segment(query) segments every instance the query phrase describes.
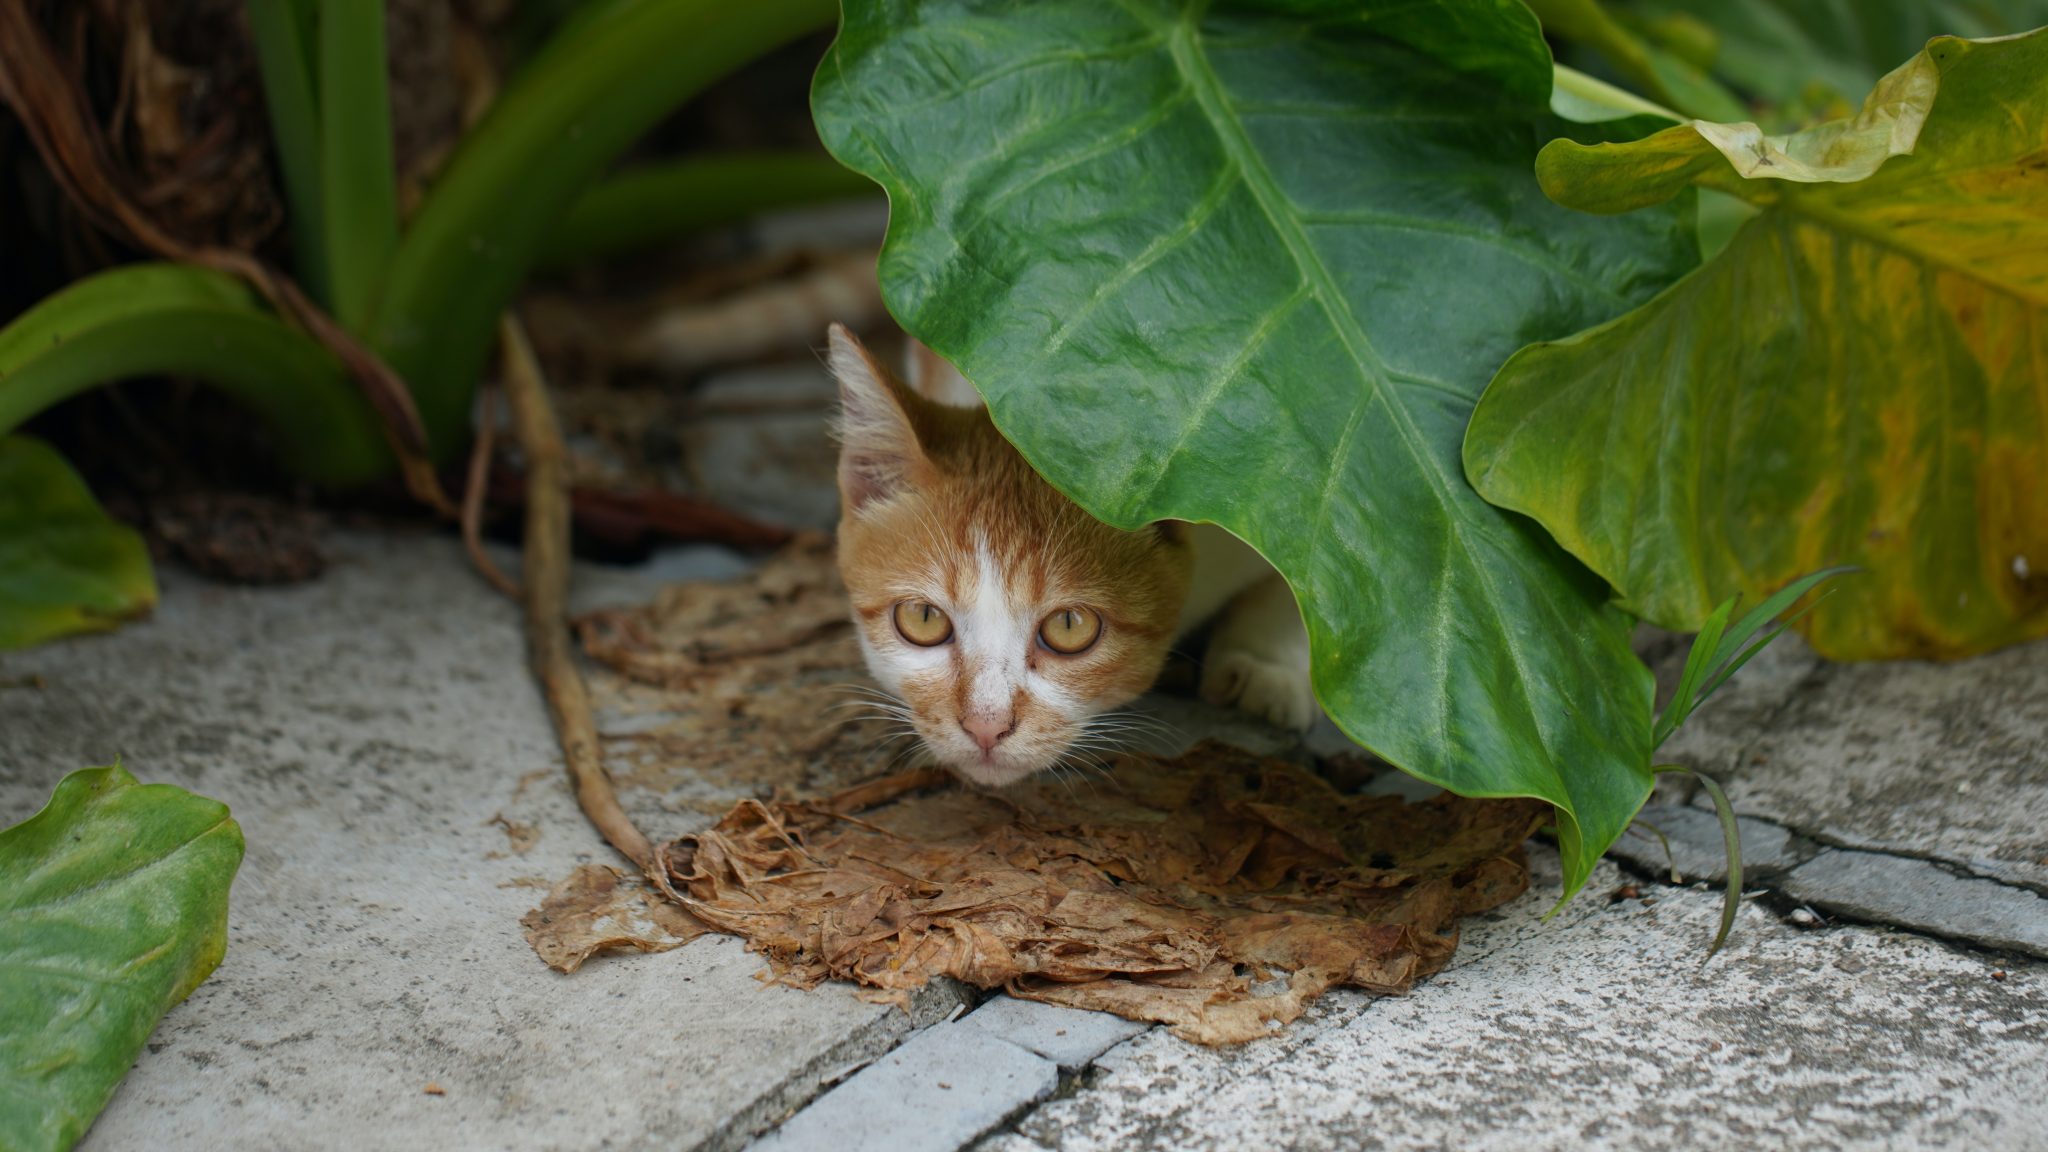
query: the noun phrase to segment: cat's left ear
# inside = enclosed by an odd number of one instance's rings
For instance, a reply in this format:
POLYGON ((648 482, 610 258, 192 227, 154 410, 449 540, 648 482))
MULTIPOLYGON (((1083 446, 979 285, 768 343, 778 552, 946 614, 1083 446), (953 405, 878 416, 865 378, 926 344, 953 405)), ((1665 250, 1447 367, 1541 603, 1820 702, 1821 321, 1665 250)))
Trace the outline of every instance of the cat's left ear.
POLYGON ((904 386, 896 382, 845 325, 835 324, 830 327, 828 364, 839 386, 841 403, 839 480, 843 511, 849 515, 902 489, 927 462, 906 406, 916 401, 904 386))

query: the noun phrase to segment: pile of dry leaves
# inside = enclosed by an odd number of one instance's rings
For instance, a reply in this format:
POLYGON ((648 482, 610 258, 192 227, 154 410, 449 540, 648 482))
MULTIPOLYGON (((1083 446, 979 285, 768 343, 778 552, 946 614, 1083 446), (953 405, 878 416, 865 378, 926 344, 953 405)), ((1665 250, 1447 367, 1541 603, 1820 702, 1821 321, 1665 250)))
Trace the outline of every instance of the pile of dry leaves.
MULTIPOLYGON (((775 980, 808 988, 828 979, 851 979, 874 997, 898 1000, 937 975, 1036 999, 1165 1023, 1185 1038, 1215 1045, 1253 1039, 1298 1016, 1313 998, 1337 984, 1397 993, 1446 964, 1456 945, 1458 918, 1512 900, 1529 882, 1521 845, 1548 814, 1538 802, 1440 799, 1425 803, 1341 794, 1310 770, 1210 742, 1177 757, 1125 756, 1087 787, 1042 778, 999 793, 972 791, 931 770, 889 775, 821 797, 741 801, 710 828, 662 846, 651 883, 595 865, 578 870, 525 919, 529 938, 545 961, 567 972, 603 948, 663 949, 710 930, 740 935, 765 956, 775 980)), ((731 619, 699 618, 702 627, 656 636, 618 621, 585 634, 591 651, 685 685, 763 645, 761 631, 733 630, 731 619)), ((760 658, 786 662, 812 646, 824 653, 847 639, 820 604, 781 614, 779 642, 760 658)), ((788 556, 755 579, 789 580, 788 556)))

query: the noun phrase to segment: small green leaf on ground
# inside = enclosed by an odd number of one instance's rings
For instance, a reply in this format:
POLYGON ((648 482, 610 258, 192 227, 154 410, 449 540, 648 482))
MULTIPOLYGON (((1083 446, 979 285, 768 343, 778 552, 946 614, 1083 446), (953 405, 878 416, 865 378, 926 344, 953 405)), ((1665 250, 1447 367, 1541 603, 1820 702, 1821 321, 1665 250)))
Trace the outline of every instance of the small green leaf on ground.
POLYGON ((167 784, 141 785, 120 766, 74 771, 59 784, 46 808, 0 836, 0 1030, 0 1146, 12 1152, 40 1152, 70 1148, 100 1112, 161 1017, 209 976, 225 954, 228 890, 243 853, 243 834, 224 805, 167 784))
POLYGON ((1750 141, 1820 173, 1876 167, 1863 178, 1798 183, 1757 168, 1746 179, 1725 152, 1690 126, 1595 150, 1562 140, 1544 149, 1545 186, 1562 202, 1603 212, 1679 191, 1678 170, 1762 207, 1715 259, 1635 312, 1563 340, 1531 346, 1506 362, 1474 414, 1464 442, 1467 474, 1487 500, 1537 518, 1558 541, 1617 588, 1630 608, 1667 629, 1696 631, 1726 596, 1758 600, 1804 573, 1838 563, 1866 569, 1800 625, 1820 653, 1838 659, 1959 657, 2048 634, 2048 218, 2048 29, 1997 41, 1936 40, 1887 80, 1863 116, 1791 138, 1750 141), (1891 137, 1915 117, 1925 117, 1910 141, 1891 137))
POLYGON ((1042 474, 1095 515, 1128 528, 1166 518, 1216 522, 1256 546, 1290 581, 1310 627, 1318 698, 1350 736, 1413 774, 1470 796, 1536 796, 1558 805, 1567 890, 1573 890, 1649 793, 1650 684, 1605 589, 1528 522, 1484 504, 1463 479, 1456 448, 1480 388, 1512 350, 1629 310, 1696 262, 1689 206, 1602 221, 1546 202, 1530 174, 1537 141, 1563 134, 1611 140, 1613 130, 1568 124, 1550 113, 1552 64, 1536 21, 1517 0, 1218 2, 1047 0, 994 13, 976 3, 849 0, 839 38, 819 71, 812 102, 823 139, 838 158, 887 187, 893 212, 879 277, 893 315, 977 383, 998 425, 1042 474))
POLYGON ((107 629, 151 610, 158 594, 147 550, 138 533, 107 516, 84 483, 56 451, 34 438, 18 435, 0 438, 0 650, 23 647, 68 634, 107 629))

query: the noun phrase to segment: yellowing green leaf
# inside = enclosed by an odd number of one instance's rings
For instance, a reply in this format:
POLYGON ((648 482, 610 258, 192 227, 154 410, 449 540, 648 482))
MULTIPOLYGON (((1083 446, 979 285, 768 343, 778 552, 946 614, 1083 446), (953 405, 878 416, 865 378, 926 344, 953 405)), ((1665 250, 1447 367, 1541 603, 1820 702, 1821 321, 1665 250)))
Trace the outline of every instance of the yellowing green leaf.
POLYGON ((0 438, 0 650, 23 647, 68 634, 112 628, 122 621, 149 612, 158 596, 148 553, 138 533, 106 516, 84 483, 57 452, 36 439, 19 435, 0 438))
POLYGON ((1740 176, 1718 148, 1671 143, 1686 128, 1603 150, 1547 149, 1546 186, 1565 203, 1609 208, 1675 191, 1678 169, 1764 205, 1718 257, 1635 312, 1575 336, 1526 348, 1505 365, 1476 409, 1464 443, 1467 474, 1488 500, 1535 517, 1649 619, 1671 628, 1695 629, 1726 595, 1759 596, 1830 563, 1866 568, 1802 624, 1818 648, 1834 658, 1957 657, 2048 633, 2048 30, 1997 41, 1934 40, 1879 100, 1933 77, 1935 90, 1910 155, 1879 157, 1868 143, 1884 113, 1780 147, 1811 167, 1880 165, 1860 181, 1807 183, 1740 176), (1830 159, 1828 141, 1855 155, 1830 159))
POLYGON ((1696 119, 1629 143, 1585 145, 1569 139, 1550 142, 1537 157, 1537 175, 1547 194, 1561 203, 1588 212, 1619 213, 1665 202, 1688 186, 1698 185, 1761 201, 1775 197, 1777 190, 1753 181, 1775 180, 1802 183, 1852 183, 1870 178, 1890 158, 1912 152, 1941 82, 1941 63, 1929 52, 1924 52, 1880 80, 1858 115, 1786 135, 1767 135, 1753 122, 1725 124, 1696 119))
POLYGON ((164 1012, 190 994, 217 966, 225 952, 228 891, 243 852, 243 835, 222 804, 166 784, 140 785, 120 766, 80 770, 65 777, 42 812, 0 833, 0 1145, 13 1152, 55 1152, 72 1146, 102 1109, 164 1012))

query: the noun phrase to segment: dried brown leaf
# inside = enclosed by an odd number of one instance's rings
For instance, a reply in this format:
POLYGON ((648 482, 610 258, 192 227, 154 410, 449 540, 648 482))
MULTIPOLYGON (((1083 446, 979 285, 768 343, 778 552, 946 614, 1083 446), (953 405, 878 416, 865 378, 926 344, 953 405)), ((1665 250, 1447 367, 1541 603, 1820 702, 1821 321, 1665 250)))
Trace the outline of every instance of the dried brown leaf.
POLYGON ((710 929, 655 891, 644 879, 607 866, 586 863, 553 888, 539 906, 520 919, 528 941, 546 964, 565 973, 573 972, 594 953, 631 947, 643 952, 660 952, 675 948, 710 929))
POLYGON ((1165 1023, 1185 1038, 1212 1045, 1249 1040, 1297 1017, 1316 996, 1337 984, 1396 994, 1445 964, 1456 946, 1458 917, 1512 900, 1529 883, 1521 844, 1547 814, 1536 802, 1345 797, 1301 767, 1211 742, 1173 759, 1126 755, 1091 793, 1043 780, 994 795, 950 787, 930 771, 890 777, 823 801, 744 801, 713 828, 666 845, 657 859, 677 897, 706 925, 749 939, 783 982, 804 986, 839 977, 883 993, 906 992, 940 975, 1030 998, 1165 1023), (864 805, 907 789, 935 787, 875 809, 864 805))
POLYGON ((826 541, 805 537, 738 582, 679 586, 644 608, 593 614, 579 622, 587 653, 638 683, 595 681, 617 713, 636 691, 658 698, 663 721, 608 738, 608 745, 635 744, 673 772, 728 773, 726 796, 744 795, 713 827, 662 846, 650 875, 706 928, 741 936, 768 959, 773 980, 801 987, 850 979, 867 999, 899 1003, 936 975, 1035 999, 1164 1023, 1185 1038, 1212 1045, 1250 1040, 1294 1019, 1331 986, 1399 994, 1450 960, 1461 917, 1512 900, 1529 885, 1522 844, 1549 813, 1538 801, 1441 798, 1423 803, 1343 794, 1305 768, 1210 742, 1172 759, 1127 755, 1085 788, 1046 777, 999 793, 970 791, 935 769, 886 775, 836 790, 819 782, 850 779, 875 732, 827 716, 845 681, 864 679, 826 541), (802 783, 825 795, 799 799, 789 790, 802 783))

